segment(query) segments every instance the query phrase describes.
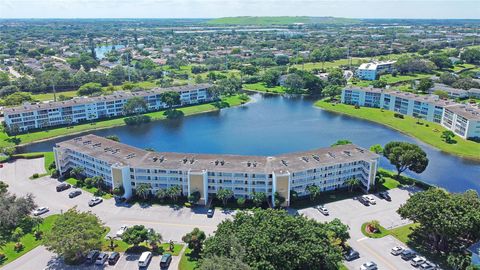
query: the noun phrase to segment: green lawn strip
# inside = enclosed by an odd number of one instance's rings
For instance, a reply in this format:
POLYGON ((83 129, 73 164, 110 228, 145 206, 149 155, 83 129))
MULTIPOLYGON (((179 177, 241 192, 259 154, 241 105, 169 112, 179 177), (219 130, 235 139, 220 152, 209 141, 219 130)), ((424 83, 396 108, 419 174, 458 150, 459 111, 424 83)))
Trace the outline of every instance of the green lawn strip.
MULTIPOLYGON (((32 94, 32 98, 35 100, 42 101, 54 100, 54 94, 52 93, 42 93, 38 94, 32 94)), ((56 94, 57 100, 59 96, 62 95, 66 97, 73 97, 77 96, 77 92, 78 91, 75 90, 71 91, 57 92, 56 94)))
POLYGON ((419 224, 415 223, 411 223, 413 224, 408 224, 403 226, 397 227, 390 230, 388 230, 388 233, 396 238, 402 242, 406 244, 408 244, 409 239, 409 235, 412 233, 412 229, 413 229, 419 226, 419 224))
POLYGON ((269 93, 275 93, 282 94, 286 92, 286 88, 282 86, 268 87, 267 87, 265 83, 261 82, 257 83, 251 84, 244 84, 243 87, 244 89, 254 91, 269 93))
MULTIPOLYGON (((13 160, 14 159, 27 159, 44 158, 44 166, 47 173, 46 175, 50 174, 52 170, 49 170, 50 164, 54 163, 54 156, 53 152, 33 152, 29 153, 16 154, 12 155, 13 160)), ((7 159, 6 157, 4 161, 8 161, 8 157, 7 159)))
POLYGON ((187 247, 181 258, 179 265, 179 270, 192 270, 198 267, 198 260, 199 258, 192 256, 192 250, 187 247))
POLYGON ((366 228, 369 223, 370 222, 365 222, 367 223, 362 224, 361 228, 361 232, 366 236, 370 238, 381 238, 387 235, 389 235, 389 231, 383 227, 384 226, 379 225, 378 232, 374 233, 370 233, 366 231, 366 228))
POLYGON ((375 108, 362 107, 358 109, 351 105, 341 104, 333 104, 322 100, 315 102, 315 106, 331 112, 340 113, 359 118, 375 122, 389 127, 416 138, 445 152, 469 159, 480 160, 480 144, 469 140, 465 140, 457 136, 455 136, 456 143, 450 145, 441 139, 442 132, 448 130, 438 124, 421 120, 422 124, 418 124, 416 119, 410 116, 404 116, 404 120, 394 117, 394 112, 386 110, 383 111, 379 109, 375 108))
MULTIPOLYGON (((4 132, 0 132, 0 147, 11 146, 15 144, 26 144, 38 141, 77 133, 86 132, 92 130, 108 128, 126 125, 124 121, 125 116, 120 118, 105 120, 67 127, 55 128, 47 130, 28 133, 10 137, 4 132)), ((176 109, 182 112, 185 116, 212 111, 216 111, 220 109, 218 106, 218 102, 214 102, 203 104, 176 109)), ((236 96, 223 97, 220 102, 225 106, 221 107, 228 107, 237 106, 246 102, 241 99, 241 95, 234 95, 236 96)), ((156 111, 158 112, 147 113, 146 115, 150 116, 152 121, 166 119, 165 111, 156 111)))
POLYGON ((76 186, 81 189, 94 195, 94 196, 98 196, 103 198, 105 199, 109 199, 113 198, 113 195, 109 193, 101 191, 97 188, 95 187, 79 186, 78 180, 73 178, 68 178, 68 179, 64 181, 66 182, 72 185, 72 186, 76 186))
POLYGON ((428 78, 432 76, 432 74, 414 74, 402 75, 398 75, 394 76, 390 74, 385 74, 387 75, 382 75, 380 78, 381 81, 385 81, 388 84, 395 84, 403 82, 406 82, 414 80, 418 80, 424 78, 428 78))
MULTIPOLYGON (((151 250, 150 246, 146 243, 141 243, 137 248, 123 241, 118 239, 114 240, 115 249, 114 247, 113 251, 110 246, 110 240, 107 238, 105 238, 102 243, 102 251, 108 251, 125 252, 127 251, 133 253, 140 252, 148 250, 151 250)), ((171 254, 174 256, 178 256, 184 245, 182 244, 174 244, 173 252, 169 250, 169 243, 161 243, 156 251, 157 254, 162 254, 166 253, 171 254)))
MULTIPOLYGON (((0 266, 3 266, 11 262, 25 254, 40 245, 41 245, 42 241, 40 240, 36 240, 33 232, 32 232, 25 235, 21 238, 19 242, 23 243, 23 248, 21 251, 17 252, 14 250, 15 242, 10 242, 5 245, 0 252, 1 253, 5 254, 6 258, 2 261, 0 261, 0 266)), ((54 222, 58 217, 58 215, 52 215, 44 218, 43 222, 40 226, 40 230, 45 234, 46 232, 50 231, 52 227, 54 222)))

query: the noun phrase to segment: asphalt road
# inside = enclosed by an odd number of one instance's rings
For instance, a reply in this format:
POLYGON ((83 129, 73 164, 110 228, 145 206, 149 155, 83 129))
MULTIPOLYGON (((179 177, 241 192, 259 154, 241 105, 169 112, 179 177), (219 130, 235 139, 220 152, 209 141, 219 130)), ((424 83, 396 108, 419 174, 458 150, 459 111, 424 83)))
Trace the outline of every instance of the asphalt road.
MULTIPOLYGON (((130 225, 141 224, 154 229, 162 234, 164 241, 171 241, 180 242, 182 236, 197 226, 208 234, 212 234, 221 221, 232 216, 233 212, 216 211, 213 218, 206 218, 206 208, 177 208, 168 206, 152 205, 115 205, 114 199, 106 200, 94 207, 89 207, 88 202, 93 196, 86 192, 73 199, 68 198, 68 194, 72 189, 57 193, 55 189, 59 182, 49 177, 32 180, 27 179, 34 173, 44 173, 43 159, 19 160, 6 164, 0 170, 0 179, 8 183, 10 192, 20 195, 33 193, 38 206, 46 206, 50 208, 49 214, 60 213, 74 207, 84 211, 92 211, 110 228, 113 235, 122 225, 130 225)), ((392 228, 410 223, 401 219, 396 212, 399 206, 407 200, 410 193, 416 190, 398 189, 389 191, 393 202, 388 202, 375 196, 377 204, 367 207, 354 199, 348 199, 324 205, 329 209, 330 215, 326 217, 314 208, 303 209, 298 212, 319 221, 329 221, 334 218, 338 218, 350 227, 350 239, 349 244, 360 253, 360 259, 345 264, 350 269, 358 269, 362 263, 372 260, 376 262, 380 269, 411 269, 408 263, 389 254, 391 247, 400 244, 397 240, 391 237, 379 239, 371 239, 364 237, 360 230, 361 225, 368 221, 377 220, 386 228, 392 228)), ((46 251, 42 246, 3 267, 3 269, 75 269, 62 266, 51 252, 46 251), (41 268, 33 268, 41 265, 45 266, 41 268)), ((136 269, 136 261, 130 256, 124 256, 114 269, 136 269)), ((152 263, 157 269, 159 257, 155 257, 152 263)), ((170 269, 176 269, 178 262, 174 261, 170 269)), ((84 267, 80 269, 89 269, 84 267)))

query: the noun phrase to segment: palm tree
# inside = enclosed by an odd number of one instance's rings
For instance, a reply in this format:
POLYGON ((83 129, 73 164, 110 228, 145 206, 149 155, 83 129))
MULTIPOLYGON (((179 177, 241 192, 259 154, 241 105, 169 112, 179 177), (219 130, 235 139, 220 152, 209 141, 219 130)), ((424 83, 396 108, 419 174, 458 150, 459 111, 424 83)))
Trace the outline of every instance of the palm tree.
POLYGON ((150 184, 142 183, 135 188, 135 190, 136 194, 142 198, 142 199, 146 200, 150 194, 150 190, 151 188, 150 184))
POLYGON ((157 190, 157 191, 155 195, 160 201, 162 201, 166 198, 168 197, 168 193, 166 189, 161 189, 157 190))
POLYGON ((181 194, 182 190, 181 190, 180 186, 176 185, 172 186, 171 186, 167 189, 167 193, 170 198, 176 202, 178 198, 181 194))
POLYGON ((83 176, 85 169, 83 167, 77 166, 78 167, 74 167, 70 172, 70 175, 75 178, 77 179, 81 177, 82 176, 83 176))
POLYGON ((161 234, 156 232, 152 229, 150 229, 147 238, 148 236, 148 242, 150 245, 152 249, 152 250, 156 250, 158 248, 158 244, 160 244, 163 239, 162 235, 161 234))
POLYGON ((104 184, 104 180, 102 176, 94 176, 92 179, 92 185, 98 188, 99 189, 101 189, 102 188, 104 184))
POLYGON ((222 200, 223 205, 226 206, 227 203, 230 198, 234 195, 232 190, 226 189, 220 189, 217 193, 217 195, 216 195, 218 199, 222 200))
POLYGON ((314 184, 310 184, 312 185, 308 185, 305 189, 305 190, 308 194, 309 192, 310 198, 312 201, 316 199, 320 192, 320 188, 314 184))
POLYGON ((345 181, 345 185, 346 183, 349 187, 349 191, 352 192, 354 188, 355 187, 356 187, 360 184, 360 180, 354 177, 352 178, 351 178, 345 181))

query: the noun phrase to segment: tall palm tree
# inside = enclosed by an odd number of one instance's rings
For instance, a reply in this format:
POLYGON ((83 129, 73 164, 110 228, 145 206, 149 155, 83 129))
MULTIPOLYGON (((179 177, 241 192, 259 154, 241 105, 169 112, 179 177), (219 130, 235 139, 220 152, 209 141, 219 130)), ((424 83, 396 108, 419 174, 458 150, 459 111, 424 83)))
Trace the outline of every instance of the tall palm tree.
POLYGON ((148 184, 142 183, 137 186, 136 186, 135 190, 136 194, 142 198, 142 199, 146 200, 150 194, 150 192, 151 186, 148 184))
POLYGON ((150 245, 152 249, 152 250, 156 250, 163 239, 162 235, 161 234, 156 232, 152 229, 149 230, 148 238, 148 242, 150 245))
POLYGON ((310 196, 310 198, 312 201, 316 199, 320 192, 320 188, 316 185, 315 184, 311 184, 306 187, 305 190, 310 196))
POLYGON ((182 191, 180 187, 181 186, 175 185, 174 186, 170 186, 167 190, 167 193, 170 198, 176 202, 179 196, 181 195, 182 191))
POLYGON ((354 177, 352 178, 351 178, 345 181, 345 182, 349 187, 349 191, 352 192, 355 186, 356 188, 359 184, 360 186, 360 180, 354 177))

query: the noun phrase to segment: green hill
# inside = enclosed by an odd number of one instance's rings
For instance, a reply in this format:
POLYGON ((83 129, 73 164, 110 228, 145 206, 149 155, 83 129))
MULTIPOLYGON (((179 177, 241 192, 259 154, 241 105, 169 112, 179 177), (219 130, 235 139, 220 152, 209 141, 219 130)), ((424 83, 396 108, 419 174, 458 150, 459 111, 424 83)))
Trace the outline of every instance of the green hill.
POLYGON ((326 17, 308 17, 304 16, 298 17, 283 16, 277 17, 254 17, 246 16, 244 17, 228 17, 213 19, 206 22, 207 24, 212 25, 286 25, 298 23, 309 24, 352 24, 359 23, 361 20, 344 18, 326 17))

